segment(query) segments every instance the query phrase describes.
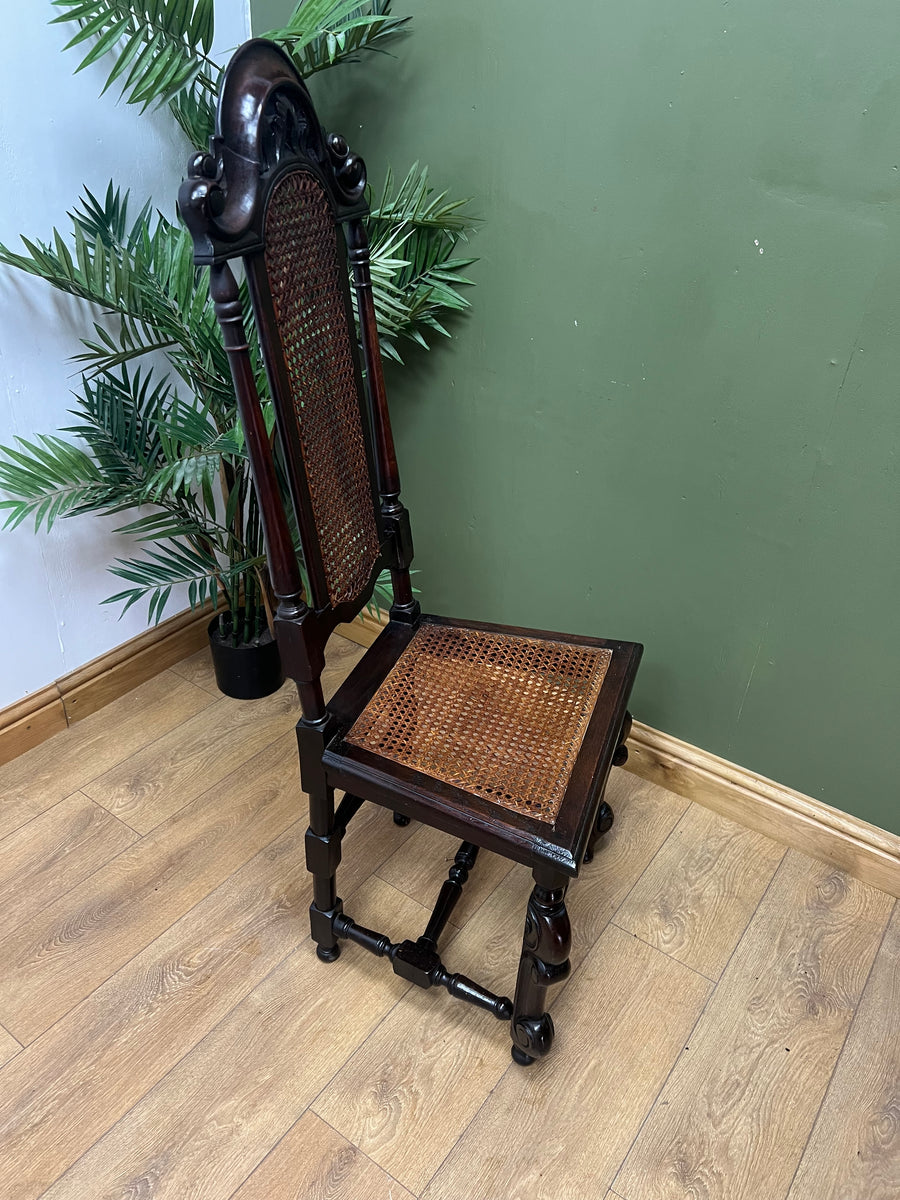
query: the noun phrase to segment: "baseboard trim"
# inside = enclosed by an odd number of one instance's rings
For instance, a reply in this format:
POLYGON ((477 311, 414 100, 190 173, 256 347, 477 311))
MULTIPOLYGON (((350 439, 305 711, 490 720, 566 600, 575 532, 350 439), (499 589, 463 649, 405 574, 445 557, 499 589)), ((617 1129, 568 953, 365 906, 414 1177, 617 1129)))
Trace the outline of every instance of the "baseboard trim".
POLYGON ((207 628, 213 612, 212 607, 208 605, 195 611, 187 610, 149 629, 61 678, 57 682, 69 725, 84 718, 207 644, 207 628))
POLYGON ((57 685, 53 683, 16 702, 0 711, 0 764, 7 763, 68 726, 63 703, 57 685))
POLYGON ((206 629, 213 610, 208 606, 200 610, 182 612, 101 655, 51 684, 0 711, 0 764, 7 762, 37 745, 62 729, 98 710, 205 645, 207 640, 206 629))
MULTIPOLYGON (((836 866, 855 877, 900 898, 900 837, 637 721, 629 739, 628 770, 776 840, 836 866)), ((211 610, 178 614, 0 712, 0 764, 7 762, 74 722, 94 712, 206 644, 206 630, 211 610)), ((361 619, 337 627, 338 634, 362 647, 372 645, 386 622, 367 613, 361 619)))
POLYGON ((900 898, 900 837, 826 804, 636 721, 629 740, 628 770, 754 830, 837 867, 860 880, 900 898))

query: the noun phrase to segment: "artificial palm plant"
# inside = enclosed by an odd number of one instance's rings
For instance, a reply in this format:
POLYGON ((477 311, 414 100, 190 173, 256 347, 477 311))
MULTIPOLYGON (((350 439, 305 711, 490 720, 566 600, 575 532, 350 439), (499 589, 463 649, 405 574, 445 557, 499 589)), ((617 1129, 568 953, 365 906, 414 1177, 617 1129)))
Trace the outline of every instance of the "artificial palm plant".
MULTIPOLYGON (((251 641, 265 630, 272 609, 260 522, 227 363, 203 273, 195 271, 189 235, 147 204, 129 215, 129 195, 111 182, 102 200, 87 192, 72 209, 68 238, 55 229, 49 243, 23 238, 23 254, 0 245, 0 262, 46 280, 51 286, 99 307, 103 315, 74 358, 83 373, 71 425, 62 430, 82 444, 50 434, 0 449, 0 485, 6 493, 7 527, 32 518, 36 529, 51 527, 57 518, 92 511, 130 514, 120 529, 144 543, 137 558, 117 559, 108 569, 129 585, 106 600, 127 607, 147 597, 149 620, 158 622, 174 588, 185 585, 192 608, 210 600, 224 602, 234 640, 251 641)), ((194 148, 207 148, 222 67, 211 56, 214 0, 53 0, 62 11, 54 20, 75 22, 79 29, 66 47, 89 46, 78 71, 108 54, 113 60, 103 91, 117 83, 125 100, 142 108, 165 103, 194 148)), ((431 191, 427 169, 415 165, 397 187, 390 172, 368 218, 375 300, 384 353, 399 360, 399 345, 404 337, 426 345, 428 332, 443 331, 444 315, 469 306, 458 290, 470 259, 456 258, 456 246, 471 227, 458 202, 431 191)), ((404 31, 408 19, 391 16, 391 0, 307 0, 296 7, 285 27, 265 35, 283 46, 305 77, 383 47, 404 31)), ((257 349, 253 348, 258 386, 269 418, 268 389, 257 349)))

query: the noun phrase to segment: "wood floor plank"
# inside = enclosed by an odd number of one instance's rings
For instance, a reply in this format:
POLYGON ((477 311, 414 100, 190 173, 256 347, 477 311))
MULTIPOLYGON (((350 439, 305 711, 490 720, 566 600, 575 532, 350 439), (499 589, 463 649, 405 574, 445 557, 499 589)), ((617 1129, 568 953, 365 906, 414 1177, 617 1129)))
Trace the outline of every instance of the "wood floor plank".
POLYGON ((0 1020, 22 1043, 29 1043, 270 841, 296 820, 304 807, 296 777, 296 752, 293 735, 285 735, 230 777, 186 807, 69 892, 0 939, 0 1020))
MULTIPOLYGON (((87 1196, 138 1196, 160 1200, 227 1200, 298 1119, 312 1099, 361 1040, 365 1038, 408 987, 384 962, 368 954, 344 954, 332 965, 321 964, 307 942, 272 973, 55 1184, 44 1194, 43 1200, 82 1200, 87 1196)), ((374 877, 357 892, 353 905, 367 923, 379 922, 387 910, 416 925, 426 919, 425 909, 374 877)))
POLYGON ((13 930, 42 908, 67 892, 135 841, 138 835, 82 793, 76 792, 0 841, 0 931, 13 930))
POLYGON ((785 847, 693 803, 616 914, 615 923, 710 978, 717 981, 785 853, 785 847))
MULTIPOLYGON (((100 1136, 281 959, 308 940, 308 907, 312 893, 304 860, 305 815, 27 1049, 15 1075, 0 1073, 0 1182, 15 1178, 22 1191, 0 1193, 7 1200, 36 1196, 100 1136)), ((350 854, 341 871, 342 890, 352 905, 355 891, 368 875, 368 860, 386 858, 409 831, 394 826, 390 812, 367 805, 353 823, 346 842, 364 852, 350 854)), ((10 1057, 20 1046, 10 1037, 10 1057)))
MULTIPOLYGON (((295 685, 289 681, 274 695, 251 701, 231 699, 215 690, 215 679, 202 676, 199 664, 192 664, 191 682, 215 691, 216 700, 205 709, 85 785, 84 792, 141 833, 146 833, 219 781, 282 734, 294 728, 300 713, 295 685)), ((362 655, 363 649, 337 637, 329 644, 327 665, 322 680, 327 695, 362 655)), ((212 672, 207 649, 200 654, 212 672)))
POLYGON ((4 1200, 34 1200, 186 1054, 280 962, 307 938, 309 886, 303 860, 304 821, 300 820, 257 855, 0 1071, 0 1178, 4 1200))
POLYGON ((711 1000, 613 1186, 626 1200, 714 1200, 771 1200, 786 1193, 819 1107, 893 904, 888 896, 796 851, 788 851, 711 1000))
MULTIPOLYGON (((163 788, 157 788, 162 823, 106 860, 101 832, 125 827, 79 792, 136 755, 153 771, 152 742, 178 742, 169 732, 218 707, 236 741, 255 718, 218 695, 206 651, 167 671, 163 687, 145 687, 48 744, 0 770, 0 996, 0 1195, 3 1200, 300 1200, 409 1200, 425 1187, 428 1200, 542 1200, 894 1200, 900 1193, 899 905, 832 870, 788 851, 742 938, 740 932, 774 868, 770 844, 633 777, 614 770, 609 793, 617 824, 568 894, 574 934, 572 978, 551 994, 558 1033, 552 1057, 524 1071, 509 1064, 508 1035, 501 1023, 436 991, 405 990, 386 963, 349 944, 336 965, 319 964, 308 941, 309 884, 304 865, 305 799, 298 790, 294 736, 289 733, 210 787, 224 769, 196 738, 208 785, 175 816, 163 788), (709 989, 734 942, 740 942, 689 1039, 683 1031, 709 989), (23 1024, 3 1028, 5 997, 23 1024), (32 930, 30 949, 16 942, 14 924, 32 930)), ((366 804, 350 826, 337 878, 350 915, 395 937, 418 935, 434 898, 457 846, 422 826, 394 827, 389 811, 366 804)), ((447 964, 505 993, 512 989, 530 876, 482 853, 446 941, 447 964)), ((363 651, 334 637, 324 683, 328 692, 363 651)), ((172 755, 167 785, 181 786, 199 766, 181 772, 172 755)))
POLYGON ((338 893, 345 897, 385 861, 391 857, 415 831, 415 824, 400 828, 394 824, 392 811, 376 805, 364 805, 352 821, 342 844, 342 857, 337 873, 338 893))
POLYGON ((610 778, 607 797, 616 814, 614 826, 599 842, 593 861, 584 867, 569 889, 567 902, 573 925, 572 962, 579 961, 594 943, 677 824, 690 802, 624 771, 615 769, 610 778))
MULTIPOLYGON (((314 1103, 314 1110, 415 1194, 430 1178, 510 1063, 508 1031, 487 1014, 440 994, 412 989, 314 1103)), ((617 821, 603 849, 570 890, 573 919, 573 966, 584 958, 596 937, 679 819, 686 803, 656 787, 617 772, 617 821)), ((527 869, 512 870, 447 947, 444 956, 449 969, 464 973, 493 990, 508 994, 513 990, 531 878, 527 869)), ((420 930, 403 930, 391 924, 386 930, 394 938, 417 935, 420 930)))
POLYGON ((501 1196, 506 1200, 590 1200, 605 1191, 712 990, 711 982, 612 925, 604 933, 553 1009, 558 1032, 552 1055, 525 1070, 511 1064, 422 1196, 428 1200, 491 1200, 501 1196))
POLYGON ((196 686, 208 691, 218 699, 222 694, 217 687, 214 669, 209 648, 204 647, 172 666, 171 670, 196 686))
POLYGON ((0 1026, 0 1067, 14 1057, 22 1048, 19 1042, 6 1030, 0 1026))
POLYGON ((895 1200, 900 1194, 900 904, 897 904, 865 989, 849 1035, 787 1200, 858 1200, 895 1200))
POLYGON ((293 729, 298 717, 297 691, 287 684, 272 696, 250 702, 221 697, 209 707, 127 758, 117 766, 84 786, 85 794, 144 835, 232 773, 254 755, 293 729))
POLYGON ((411 1194, 349 1142, 308 1110, 261 1164, 234 1196, 232 1200, 414 1200, 411 1194))
MULTIPOLYGON (((471 1007, 437 990, 411 989, 317 1099, 312 1109, 415 1194, 420 1190, 473 1117, 510 1062, 508 1028, 483 1011, 471 1007)), ((491 989, 508 993, 515 971, 530 881, 529 873, 522 868, 509 874, 461 933, 441 949, 449 970, 460 971, 491 989)), ((418 935, 422 930, 396 928, 382 924, 393 939, 418 935)))
POLYGON ((213 702, 213 696, 171 672, 165 671, 119 699, 110 709, 102 709, 0 767, 0 837, 4 837, 167 731, 177 726, 213 702))
MULTIPOLYGON (((377 870, 380 877, 426 906, 433 906, 460 844, 459 840, 431 827, 418 825, 409 839, 377 870)), ((513 867, 512 862, 482 849, 450 919, 453 927, 460 928, 502 881, 513 867)))
POLYGON ((328 699, 339 685, 365 653, 365 647, 354 643, 339 635, 333 635, 328 642, 326 650, 326 668, 323 674, 323 691, 328 699))

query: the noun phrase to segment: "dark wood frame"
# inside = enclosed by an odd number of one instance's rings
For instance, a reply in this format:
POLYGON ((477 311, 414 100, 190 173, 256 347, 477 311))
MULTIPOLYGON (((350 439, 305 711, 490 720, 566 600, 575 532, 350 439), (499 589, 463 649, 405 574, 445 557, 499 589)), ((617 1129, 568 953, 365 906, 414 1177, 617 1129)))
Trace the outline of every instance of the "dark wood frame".
MULTIPOLYGON (((311 802, 306 852, 314 890, 310 928, 321 960, 337 958, 341 939, 351 940, 390 960, 396 972, 422 987, 438 986, 511 1022, 514 1058, 523 1065, 548 1051, 554 1027, 545 1007, 546 987, 567 975, 570 932, 565 890, 613 819, 602 798, 611 765, 624 760, 631 720, 626 707, 642 651, 640 645, 421 615, 409 581, 413 550, 408 515, 400 499, 400 482, 385 392, 372 292, 366 231, 365 167, 340 136, 323 132, 305 87, 287 56, 271 43, 254 39, 239 49, 224 75, 211 153, 194 155, 178 203, 194 242, 196 263, 210 266, 212 295, 228 353, 265 532, 270 574, 277 599, 275 625, 286 674, 296 681, 303 713, 297 727, 302 785, 311 802), (344 737, 423 622, 611 649, 611 661, 556 818, 552 823, 506 809, 350 744, 344 737), (308 486, 302 468, 288 377, 264 261, 266 206, 274 188, 291 170, 309 173, 322 185, 344 237, 338 237, 339 253, 352 274, 362 338, 354 368, 381 549, 368 583, 357 597, 335 606, 329 602, 308 486), (399 824, 415 818, 464 839, 425 932, 418 940, 395 943, 347 917, 335 887, 346 824, 366 800, 392 809, 399 824), (437 950, 438 941, 481 846, 532 867, 535 883, 528 906, 514 1002, 445 969, 437 950), (388 626, 326 707, 321 685, 325 643, 337 624, 354 618, 371 598, 377 574, 388 568, 394 593, 388 626), (307 604, 253 376, 237 283, 229 262, 242 258, 270 383, 310 584, 307 604), (335 788, 346 793, 336 809, 335 788)), ((344 311, 353 330, 349 280, 344 278, 344 311)))

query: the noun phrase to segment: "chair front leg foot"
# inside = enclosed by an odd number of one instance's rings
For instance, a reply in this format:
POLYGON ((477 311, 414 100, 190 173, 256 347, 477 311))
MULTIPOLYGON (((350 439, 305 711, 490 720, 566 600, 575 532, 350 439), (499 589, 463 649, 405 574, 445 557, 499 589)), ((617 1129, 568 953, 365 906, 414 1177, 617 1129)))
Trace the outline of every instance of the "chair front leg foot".
POLYGON ((316 954, 320 960, 327 963, 334 962, 339 956, 341 949, 335 929, 335 919, 343 913, 342 901, 337 897, 333 906, 329 909, 320 908, 314 901, 310 907, 310 926, 311 938, 316 944, 316 954))
POLYGON ((549 1052, 555 1033, 552 1018, 544 1009, 546 992, 549 986, 566 978, 570 970, 571 927, 565 904, 565 897, 568 880, 563 876, 536 883, 529 900, 511 1024, 512 1057, 518 1064, 527 1065, 549 1052))
POLYGON ((530 1065, 536 1058, 544 1055, 550 1050, 555 1034, 555 1030, 550 1013, 545 1013, 539 1018, 524 1018, 516 1021, 513 1033, 512 1059, 520 1065, 530 1065), (522 1049, 523 1045, 529 1049, 522 1049))

